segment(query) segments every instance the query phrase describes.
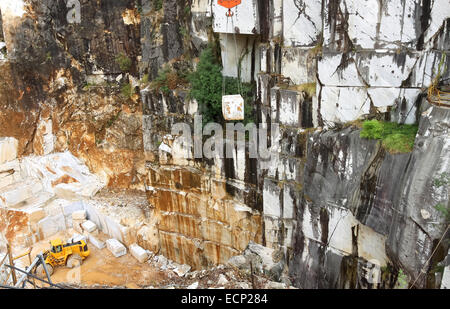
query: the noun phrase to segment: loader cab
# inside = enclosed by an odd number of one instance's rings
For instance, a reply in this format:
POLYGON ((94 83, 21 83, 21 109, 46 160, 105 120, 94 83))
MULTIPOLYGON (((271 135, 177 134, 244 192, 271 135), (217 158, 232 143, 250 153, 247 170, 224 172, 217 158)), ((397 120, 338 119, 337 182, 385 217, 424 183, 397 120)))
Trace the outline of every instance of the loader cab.
POLYGON ((55 258, 59 258, 62 254, 63 256, 63 247, 62 240, 60 239, 57 239, 50 241, 51 246, 51 250, 52 254, 55 258))

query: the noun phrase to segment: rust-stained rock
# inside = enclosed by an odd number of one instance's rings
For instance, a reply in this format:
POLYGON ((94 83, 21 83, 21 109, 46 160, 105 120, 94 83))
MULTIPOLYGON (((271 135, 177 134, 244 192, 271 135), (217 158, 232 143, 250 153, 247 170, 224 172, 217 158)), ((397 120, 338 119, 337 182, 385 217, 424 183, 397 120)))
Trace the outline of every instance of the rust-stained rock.
POLYGON ((63 175, 63 176, 54 181, 52 181, 52 186, 54 187, 58 185, 58 184, 65 183, 63 184, 75 183, 79 181, 68 175, 63 175))
POLYGON ((16 241, 25 237, 31 237, 31 232, 29 226, 29 218, 26 213, 14 210, 4 208, 0 208, 0 233, 5 236, 6 240, 12 243, 16 241))
POLYGON ((143 169, 142 138, 142 115, 139 98, 133 100, 123 95, 120 90, 122 85, 113 78, 114 83, 110 84, 111 74, 127 73, 136 74, 136 57, 140 47, 140 40, 127 40, 131 37, 137 38, 139 33, 139 15, 136 9, 131 9, 132 0, 122 0, 109 3, 90 2, 82 3, 83 16, 81 25, 68 25, 65 19, 65 5, 51 1, 32 2, 24 0, 23 14, 18 15, 13 12, 3 12, 3 25, 8 53, 7 61, 0 61, 0 136, 9 136, 18 139, 18 156, 33 154, 40 155, 69 150, 78 157, 84 160, 93 171, 101 176, 110 186, 142 188, 141 175, 143 169), (121 53, 131 60, 131 67, 121 67, 114 57, 121 53), (85 15, 102 10, 98 19, 85 15), (29 49, 29 44, 24 42, 33 42, 33 49, 29 49), (126 40, 126 45, 117 43, 126 40), (88 39, 89 45, 83 44, 88 39), (52 22, 48 23, 50 15, 52 22), (91 74, 96 74, 94 79, 91 74))
POLYGON ((262 221, 259 213, 233 199, 220 184, 224 182, 219 179, 210 178, 209 174, 201 170, 188 167, 176 167, 164 166, 155 171, 150 170, 147 179, 147 184, 152 186, 152 191, 148 193, 149 202, 155 207, 160 219, 158 227, 161 249, 164 255, 177 262, 188 264, 195 268, 199 268, 226 262, 230 257, 245 249, 250 241, 261 242, 262 234, 262 221), (211 183, 222 191, 217 195, 211 194, 211 183), (194 253, 199 257, 192 257, 194 253))

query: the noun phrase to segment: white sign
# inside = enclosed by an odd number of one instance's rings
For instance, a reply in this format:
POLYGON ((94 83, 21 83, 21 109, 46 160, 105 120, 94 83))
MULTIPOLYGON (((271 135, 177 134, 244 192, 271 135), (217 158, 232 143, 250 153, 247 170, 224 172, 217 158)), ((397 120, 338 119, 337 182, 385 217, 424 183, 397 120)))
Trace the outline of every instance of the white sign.
POLYGON ((223 115, 225 120, 243 120, 244 118, 244 100, 241 95, 227 95, 222 97, 222 109, 223 115))

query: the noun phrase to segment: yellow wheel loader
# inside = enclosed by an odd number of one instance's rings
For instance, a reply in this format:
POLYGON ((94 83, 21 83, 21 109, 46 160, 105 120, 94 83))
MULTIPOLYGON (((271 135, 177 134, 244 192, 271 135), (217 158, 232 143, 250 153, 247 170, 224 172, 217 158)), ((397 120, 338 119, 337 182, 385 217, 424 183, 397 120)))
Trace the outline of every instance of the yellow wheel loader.
MULTIPOLYGON (((63 244, 62 239, 57 239, 50 241, 51 249, 44 252, 43 257, 49 275, 53 274, 53 269, 57 266, 66 266, 70 268, 73 268, 81 265, 83 260, 88 256, 89 256, 90 252, 86 243, 84 240, 68 243, 63 244)), ((46 277, 46 272, 41 262, 36 269, 36 274, 41 277, 46 277)))

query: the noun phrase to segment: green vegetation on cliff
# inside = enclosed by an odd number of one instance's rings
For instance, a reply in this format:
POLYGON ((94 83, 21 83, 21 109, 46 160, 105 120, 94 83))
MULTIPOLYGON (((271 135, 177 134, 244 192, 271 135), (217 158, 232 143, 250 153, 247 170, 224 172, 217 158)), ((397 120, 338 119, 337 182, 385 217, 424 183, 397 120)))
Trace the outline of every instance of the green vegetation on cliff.
POLYGON ((116 62, 119 66, 122 72, 128 72, 130 69, 132 65, 132 60, 127 56, 123 53, 118 54, 115 59, 116 62))
POLYGON ((360 137, 364 138, 381 140, 384 148, 389 152, 393 154, 411 152, 413 148, 415 139, 417 133, 418 127, 417 125, 410 125, 374 120, 368 120, 363 122, 362 129, 360 137))
POLYGON ((251 105, 253 99, 251 83, 240 83, 237 78, 225 77, 222 76, 222 67, 218 60, 215 56, 212 47, 209 47, 202 52, 196 71, 189 75, 189 80, 191 84, 191 97, 197 100, 203 117, 203 123, 214 122, 222 123, 224 121, 222 113, 222 95, 224 89, 225 95, 241 93, 245 101, 245 123, 252 122, 253 116, 251 105), (226 83, 223 85, 224 77, 226 83))

